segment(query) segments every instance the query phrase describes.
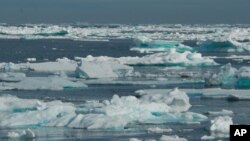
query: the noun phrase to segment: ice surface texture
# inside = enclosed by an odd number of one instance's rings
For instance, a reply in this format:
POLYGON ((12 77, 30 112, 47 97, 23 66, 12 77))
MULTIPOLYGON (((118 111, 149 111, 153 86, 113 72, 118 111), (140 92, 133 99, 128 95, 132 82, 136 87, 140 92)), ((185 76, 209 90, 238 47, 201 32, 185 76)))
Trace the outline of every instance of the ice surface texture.
POLYGON ((232 87, 241 88, 249 88, 250 86, 250 67, 242 67, 239 69, 238 70, 232 67, 231 64, 226 64, 226 65, 221 67, 219 73, 209 73, 205 76, 205 80, 207 85, 218 86, 232 87))
POLYGON ((65 103, 58 101, 45 102, 34 99, 21 99, 14 96, 6 95, 0 97, 0 112, 1 110, 0 123, 0 127, 37 126, 60 126, 76 128, 95 129, 117 129, 122 130, 130 123, 155 123, 178 122, 189 122, 206 120, 206 116, 196 113, 188 112, 190 106, 189 99, 185 92, 175 89, 168 93, 160 95, 145 95, 140 98, 137 98, 133 96, 127 96, 119 97, 118 95, 114 95, 110 101, 106 100, 102 102, 95 102, 91 105, 87 104, 80 108, 71 103, 65 103), (86 111, 81 113, 80 111, 86 111))

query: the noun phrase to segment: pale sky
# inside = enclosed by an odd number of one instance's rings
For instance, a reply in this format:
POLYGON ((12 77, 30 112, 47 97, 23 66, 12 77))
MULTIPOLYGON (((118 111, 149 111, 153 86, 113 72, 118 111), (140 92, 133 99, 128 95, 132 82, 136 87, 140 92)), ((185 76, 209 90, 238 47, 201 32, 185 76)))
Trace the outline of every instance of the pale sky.
POLYGON ((170 23, 191 24, 218 24, 222 23, 233 24, 237 23, 242 24, 250 23, 250 0, 0 0, 0 23, 10 23, 14 24, 27 23, 74 23, 78 22, 89 23, 110 23, 133 24, 166 24, 170 23))

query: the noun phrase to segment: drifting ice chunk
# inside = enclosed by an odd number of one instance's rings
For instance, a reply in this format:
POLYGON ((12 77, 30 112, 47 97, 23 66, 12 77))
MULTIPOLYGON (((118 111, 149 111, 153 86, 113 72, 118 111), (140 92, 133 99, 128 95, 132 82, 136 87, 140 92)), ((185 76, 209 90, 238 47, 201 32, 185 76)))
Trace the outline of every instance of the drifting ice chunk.
POLYGON ((223 109, 220 111, 209 111, 208 114, 211 115, 216 116, 220 116, 233 115, 233 111, 223 109))
POLYGON ((88 86, 81 82, 73 82, 66 78, 54 76, 51 77, 26 77, 21 80, 21 81, 14 83, 9 83, 1 82, 0 85, 0 90, 8 90, 12 89, 25 90, 61 90, 69 88, 84 88, 88 86))
POLYGON ((232 118, 228 116, 221 116, 219 117, 218 117, 211 121, 211 125, 212 124, 210 128, 211 134, 212 136, 219 137, 229 137, 230 125, 234 124, 233 123, 232 118))
POLYGON ((210 136, 205 135, 201 137, 201 140, 214 140, 216 138, 212 136, 210 136))
POLYGON ((174 130, 170 129, 164 129, 157 127, 153 128, 148 128, 147 132, 148 130, 148 133, 158 133, 171 132, 174 130))
POLYGON ((177 52, 175 48, 171 48, 169 52, 159 53, 148 55, 141 57, 125 57, 115 58, 104 56, 97 57, 89 56, 85 58, 81 58, 82 60, 89 61, 117 61, 122 64, 133 65, 167 65, 174 66, 172 65, 187 66, 209 66, 218 65, 214 60, 206 57, 201 57, 203 56, 199 53, 193 53, 189 51, 186 51, 182 53, 177 52))
POLYGON ((7 137, 10 138, 24 138, 22 139, 35 138, 36 137, 35 133, 30 129, 26 129, 28 130, 25 130, 21 132, 8 132, 7 137))
POLYGON ((156 40, 152 40, 144 36, 139 36, 134 40, 136 44, 136 47, 131 48, 130 50, 135 51, 139 51, 141 53, 150 53, 159 52, 170 51, 171 48, 175 48, 177 51, 178 52, 191 51, 192 49, 191 47, 187 46, 184 45, 179 42, 175 41, 156 40))
POLYGON ((27 58, 26 60, 29 62, 36 62, 36 58, 27 58))
POLYGON ((24 79, 25 79, 26 75, 23 73, 15 73, 8 72, 4 73, 0 73, 0 81, 7 82, 18 82, 24 79))
POLYGON ((27 67, 32 70, 39 72, 62 72, 60 71, 69 72, 73 72, 77 66, 77 62, 73 60, 67 59, 69 58, 63 57, 65 58, 59 58, 55 61, 57 62, 47 62, 37 63, 33 63, 27 64, 27 67))
POLYGON ((236 29, 238 30, 234 30, 230 35, 228 39, 228 40, 231 44, 235 46, 237 51, 250 51, 250 42, 243 42, 245 43, 237 41, 238 38, 239 40, 239 37, 243 37, 244 40, 244 36, 247 37, 249 37, 249 32, 244 30, 236 29))
POLYGON ((3 72, 8 72, 22 69, 20 67, 20 66, 10 62, 8 63, 0 63, 0 70, 5 71, 3 72))
POLYGON ((161 53, 157 53, 150 55, 144 56, 140 58, 132 58, 126 61, 126 64, 134 65, 138 64, 145 65, 172 65, 189 66, 203 66, 218 65, 213 60, 205 57, 202 57, 200 53, 193 53, 189 51, 186 51, 182 53, 177 52, 175 48, 173 48, 168 52, 161 53))
POLYGON ((65 57, 65 58, 58 59, 54 62, 50 62, 34 63, 22 63, 18 64, 10 63, 1 63, 0 65, 0 69, 6 72, 13 71, 27 70, 31 70, 39 72, 62 72, 60 71, 69 72, 74 72, 74 71, 77 66, 77 62, 73 60, 71 60, 65 57))
POLYGON ((22 99, 12 96, 1 96, 0 99, 0 105, 1 103, 0 109, 1 113, 5 113, 0 115, 0 126, 3 127, 27 126, 66 126, 70 120, 71 119, 75 116, 75 108, 73 104, 69 103, 63 103, 59 101, 54 101, 45 103, 45 102, 34 99, 22 99))
POLYGON ((241 67, 238 71, 237 76, 240 78, 249 78, 250 80, 250 67, 241 67))
POLYGON ((234 87, 235 86, 241 88, 249 88, 250 86, 250 67, 243 67, 238 70, 232 67, 230 63, 223 66, 222 66, 219 73, 217 74, 207 74, 205 77, 205 81, 207 85, 218 86, 234 87))
POLYGON ((178 112, 183 112, 188 110, 191 106, 189 102, 189 98, 184 91, 181 91, 176 88, 177 89, 175 89, 164 95, 160 94, 150 95, 145 95, 140 98, 144 100, 143 101, 157 102, 161 102, 167 104, 170 108, 171 106, 171 110, 178 112))
POLYGON ((0 96, 0 110, 2 114, 0 116, 0 126, 3 127, 28 126, 61 126, 77 128, 94 129, 123 129, 130 123, 156 123, 179 122, 198 122, 206 119, 206 117, 200 114, 189 112, 187 111, 190 106, 189 102, 185 96, 185 93, 175 90, 164 96, 153 98, 137 98, 134 96, 125 96, 121 97, 114 95, 112 99, 96 103, 95 101, 93 105, 89 105, 84 106, 85 109, 83 113, 79 112, 82 108, 79 110, 76 109, 75 105, 68 103, 63 103, 59 101, 45 102, 34 100, 21 99, 11 96, 0 96), (77 115, 76 111, 79 111, 77 115))
POLYGON ((205 80, 207 85, 218 86, 216 85, 230 86, 234 86, 236 81, 236 76, 235 78, 237 71, 237 69, 233 68, 230 63, 229 64, 225 64, 227 65, 221 67, 220 72, 217 74, 211 74, 213 75, 207 74, 209 75, 205 76, 205 80))
POLYGON ((135 138, 130 138, 129 141, 142 141, 142 140, 135 138))
POLYGON ((211 124, 210 130, 211 136, 204 136, 200 139, 207 140, 205 139, 216 138, 228 138, 229 136, 230 129, 230 125, 234 124, 233 123, 232 118, 228 116, 220 116, 218 117, 217 117, 213 120, 211 122, 212 126, 211 124))
POLYGON ((126 96, 120 97, 116 95, 109 101, 105 101, 103 107, 97 110, 102 111, 101 114, 96 114, 78 115, 69 125, 69 127, 84 128, 91 129, 104 128, 123 129, 127 124, 132 122, 147 123, 160 123, 173 122, 196 121, 200 121, 206 119, 206 117, 202 115, 194 113, 188 112, 187 111, 190 106, 188 99, 185 97, 185 93, 175 90, 168 94, 162 96, 150 97, 144 96, 139 99, 133 96, 126 96))
POLYGON ((81 61, 81 66, 77 67, 76 72, 76 73, 78 77, 89 78, 116 78, 128 75, 133 72, 133 67, 132 67, 118 63, 120 62, 110 61, 81 61))
POLYGON ((179 137, 175 135, 176 136, 170 136, 162 135, 159 141, 187 141, 187 139, 179 137))

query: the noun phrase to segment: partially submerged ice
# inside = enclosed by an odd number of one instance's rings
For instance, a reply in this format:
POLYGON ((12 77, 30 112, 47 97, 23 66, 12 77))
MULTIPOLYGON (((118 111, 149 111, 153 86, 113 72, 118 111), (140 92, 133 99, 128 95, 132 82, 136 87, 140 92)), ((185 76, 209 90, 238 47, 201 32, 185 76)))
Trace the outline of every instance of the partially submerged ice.
POLYGON ((228 38, 228 41, 233 45, 236 47, 236 51, 250 51, 249 33, 248 31, 244 30, 236 29, 238 30, 234 30, 233 33, 232 31, 228 38), (245 42, 241 42, 243 41, 245 40, 245 42))
POLYGON ((31 139, 36 137, 36 136, 35 132, 28 128, 28 129, 21 131, 16 132, 18 131, 16 131, 8 132, 7 135, 8 138, 13 139, 19 138, 22 139, 31 139))
MULTIPOLYGON (((231 101, 246 100, 250 100, 249 90, 247 89, 231 89, 213 88, 208 88, 204 89, 182 89, 180 90, 184 91, 191 96, 191 95, 195 95, 199 96, 203 98, 216 99, 226 99, 231 101)), ((140 96, 144 95, 148 95, 161 94, 168 93, 172 90, 170 89, 141 89, 143 90, 139 90, 135 91, 135 95, 140 96)), ((233 114, 233 111, 223 110, 219 112, 215 112, 209 113, 208 111, 208 114, 229 114, 233 114)))
POLYGON ((1 75, 5 76, 3 77, 2 78, 0 74, 0 80, 2 80, 2 82, 0 82, 0 90, 58 90, 71 89, 76 88, 74 89, 81 88, 85 88, 88 86, 83 83, 84 82, 78 81, 73 81, 66 77, 57 76, 39 77, 26 77, 25 74, 19 73, 5 73, 1 75))
POLYGON ((206 136, 206 135, 201 138, 202 140, 206 140, 218 138, 228 138, 229 136, 230 129, 230 125, 233 125, 233 122, 231 117, 227 116, 219 116, 212 120, 211 121, 210 134, 211 134, 210 136, 206 136))
POLYGON ((3 127, 30 126, 60 126, 76 128, 93 129, 116 129, 121 130, 133 123, 150 123, 154 124, 170 122, 196 122, 206 120, 206 116, 196 113, 188 112, 190 105, 187 95, 183 92, 176 89, 167 94, 152 96, 145 95, 141 98, 137 98, 134 96, 127 96, 119 97, 118 95, 114 95, 112 99, 101 102, 93 102, 93 104, 86 104, 80 108, 71 103, 65 103, 58 101, 45 102, 34 99, 21 99, 13 96, 5 95, 0 97, 0 110, 2 114, 0 116, 0 126, 3 127))
POLYGON ((134 47, 129 50, 133 51, 137 51, 141 53, 147 53, 162 52, 166 52, 171 50, 169 49, 175 48, 177 52, 179 52, 192 51, 193 49, 191 47, 184 45, 180 42, 179 41, 175 41, 157 40, 153 40, 148 38, 144 36, 138 36, 138 37, 134 39, 135 45, 136 43, 135 47, 134 47))
POLYGON ((187 139, 183 138, 182 138, 178 136, 177 135, 173 136, 162 135, 160 139, 158 140, 161 141, 187 141, 187 139))
POLYGON ((241 68, 237 70, 237 69, 232 67, 230 63, 221 67, 219 73, 209 73, 205 75, 205 79, 206 85, 213 86, 221 86, 230 87, 245 88, 249 88, 250 86, 250 67, 241 67, 241 68))
POLYGON ((3 82, 18 82, 24 79, 25 77, 26 79, 26 74, 22 73, 15 73, 11 72, 8 72, 4 73, 0 73, 0 81, 3 82))
POLYGON ((172 132, 173 130, 169 128, 165 128, 155 127, 153 128, 149 128, 147 129, 148 133, 159 133, 172 132))
POLYGON ((75 74, 76 72, 77 77, 84 78, 115 78, 128 76, 132 74, 133 72, 133 67, 128 66, 120 63, 116 61, 87 61, 81 60, 80 64, 76 69, 75 74))
POLYGON ((152 54, 140 57, 125 57, 115 58, 104 56, 97 57, 89 56, 85 57, 87 58, 82 58, 83 60, 88 61, 92 60, 99 61, 103 60, 108 61, 117 61, 121 63, 121 64, 132 65, 157 65, 184 66, 211 66, 218 65, 214 60, 207 57, 204 57, 199 53, 194 52, 186 51, 182 53, 177 52, 175 48, 171 48, 169 52, 165 52, 152 54))

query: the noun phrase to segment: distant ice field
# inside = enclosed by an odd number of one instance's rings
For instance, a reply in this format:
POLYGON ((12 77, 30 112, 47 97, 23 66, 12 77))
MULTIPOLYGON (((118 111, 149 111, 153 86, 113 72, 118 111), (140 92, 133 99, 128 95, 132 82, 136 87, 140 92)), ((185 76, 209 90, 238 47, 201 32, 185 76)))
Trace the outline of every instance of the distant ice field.
POLYGON ((36 24, 16 25, 0 24, 0 140, 6 141, 13 140, 56 141, 63 140, 103 141, 155 140, 159 141, 178 140, 198 141, 202 139, 221 140, 228 141, 228 134, 229 124, 249 124, 250 76, 250 25, 244 25, 48 25, 36 24))

